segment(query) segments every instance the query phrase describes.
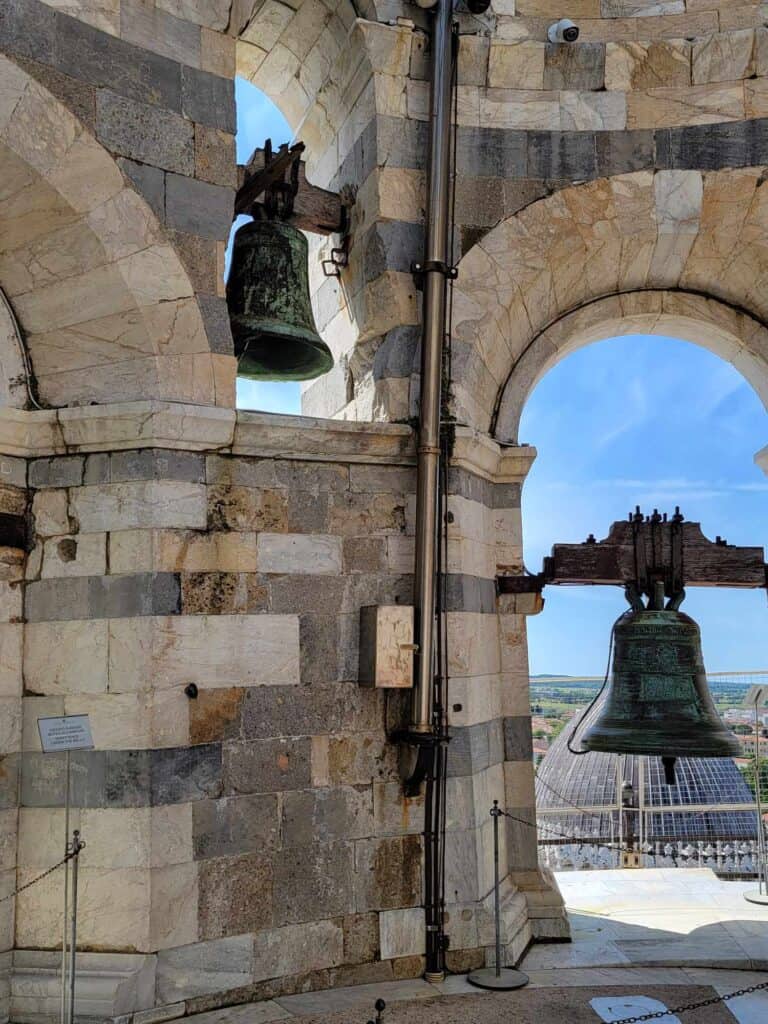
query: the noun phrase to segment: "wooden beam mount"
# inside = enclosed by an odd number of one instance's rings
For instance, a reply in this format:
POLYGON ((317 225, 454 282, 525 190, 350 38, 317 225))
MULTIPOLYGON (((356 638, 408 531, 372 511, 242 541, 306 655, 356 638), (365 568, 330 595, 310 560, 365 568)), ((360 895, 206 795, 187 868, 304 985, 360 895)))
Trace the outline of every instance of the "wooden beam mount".
POLYGON ((348 197, 314 186, 307 181, 305 162, 300 158, 306 147, 300 141, 291 146, 284 145, 274 154, 268 139, 265 147, 256 149, 246 165, 238 167, 239 187, 235 197, 234 216, 241 214, 259 215, 258 207, 266 208, 266 196, 269 190, 287 185, 286 176, 290 176, 295 191, 292 201, 292 212, 285 218, 286 222, 306 231, 324 235, 345 234, 348 228, 348 197))
POLYGON ((644 517, 638 509, 628 520, 613 523, 605 539, 598 542, 592 535, 582 544, 556 544, 544 561, 542 574, 536 575, 498 577, 499 593, 523 593, 540 591, 544 585, 591 585, 635 586, 640 593, 651 595, 656 581, 664 581, 666 594, 671 597, 687 586, 704 587, 765 588, 768 582, 764 548, 731 545, 718 536, 713 542, 704 536, 699 523, 684 521, 678 510, 672 518, 655 513, 644 517))

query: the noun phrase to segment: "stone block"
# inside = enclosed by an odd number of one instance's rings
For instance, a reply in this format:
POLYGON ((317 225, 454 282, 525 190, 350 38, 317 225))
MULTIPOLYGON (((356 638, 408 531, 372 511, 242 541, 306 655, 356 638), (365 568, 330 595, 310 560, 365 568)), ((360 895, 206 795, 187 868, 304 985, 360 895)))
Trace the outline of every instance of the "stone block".
POLYGON ((46 541, 43 547, 43 556, 41 574, 42 578, 56 578, 100 575, 106 573, 106 534, 83 534, 70 537, 57 538, 46 541))
POLYGON ((183 614, 212 614, 216 615, 237 613, 250 614, 269 609, 269 594, 266 578, 258 574, 250 573, 214 573, 186 573, 182 575, 182 587, 181 608, 183 614))
POLYGON ((595 136, 596 146, 597 172, 599 176, 612 176, 651 168, 654 164, 654 136, 651 130, 628 130, 623 132, 609 131, 598 131, 595 136))
POLYGON ((162 749, 151 751, 151 797, 153 806, 219 797, 222 793, 223 765, 221 744, 203 744, 194 747, 162 749))
MULTIPOLYGON (((240 735, 243 701, 246 691, 237 685, 220 690, 200 690, 197 699, 189 703, 189 743, 208 743, 223 739, 233 739, 240 735)), ((262 692, 270 692, 273 687, 264 687, 262 692)))
POLYGON ((234 933, 260 932, 273 924, 273 867, 271 859, 260 852, 202 861, 199 866, 199 926, 201 938, 214 939, 234 933))
POLYGON ((84 460, 82 456, 66 456, 33 460, 29 465, 29 487, 34 488, 62 488, 80 486, 83 481, 83 474, 84 460))
POLYGON ((313 535, 260 533, 257 539, 257 563, 260 571, 266 573, 303 573, 336 575, 341 573, 342 563, 342 543, 340 537, 327 535, 313 535))
POLYGON ((197 860, 219 857, 231 857, 247 853, 267 852, 274 850, 278 842, 279 826, 277 797, 273 795, 250 795, 198 801, 192 806, 194 854, 197 860))
POLYGON ((391 744, 380 732, 360 732, 358 733, 330 737, 327 746, 327 769, 329 784, 367 785, 372 782, 393 781, 398 777, 397 752, 395 745, 391 744))
POLYGON ((528 151, 527 174, 531 178, 582 180, 593 179, 596 175, 596 163, 595 134, 589 131, 555 132, 543 132, 533 131, 528 134, 528 151))
POLYGON ((149 480, 168 481, 172 480, 199 483, 205 483, 205 465, 204 456, 194 452, 178 451, 159 449, 144 449, 135 451, 113 452, 109 458, 109 477, 105 480, 90 479, 90 483, 117 483, 149 480))
POLYGON ((20 623, 0 623, 0 697, 22 697, 22 670, 23 648, 25 627, 20 623))
POLYGON ((343 962, 344 947, 342 926, 334 921, 322 921, 298 924, 262 931, 254 937, 253 956, 255 981, 293 974, 300 974, 338 966, 343 962))
POLYGON ((455 727, 451 729, 451 739, 448 756, 448 777, 475 775, 493 765, 501 762, 504 758, 504 742, 502 721, 497 719, 465 727, 455 727))
POLYGON ((235 77, 235 39, 229 36, 203 27, 201 31, 201 69, 224 77, 235 77))
POLYGON ((303 842, 285 851, 274 861, 274 911, 276 924, 291 924, 325 919, 343 914, 351 907, 354 868, 352 844, 348 841, 320 842, 308 832, 303 842))
POLYGON ((457 170, 459 174, 478 177, 510 179, 525 177, 527 172, 527 132, 510 130, 498 128, 484 128, 460 126, 457 131, 457 170))
POLYGON ((686 40, 659 40, 645 42, 631 41, 608 42, 606 46, 605 87, 610 90, 640 90, 658 87, 674 87, 685 88, 691 85, 691 43, 686 40))
POLYGON ((506 761, 523 761, 532 759, 532 744, 530 716, 523 715, 504 718, 504 756, 506 761))
POLYGON ((56 46, 55 65, 60 71, 96 86, 106 88, 128 99, 153 105, 162 113, 163 109, 181 112, 181 68, 177 62, 101 32, 76 19, 60 16, 56 23, 56 46))
POLYGON ((144 573, 111 577, 89 576, 33 581, 26 586, 25 607, 28 621, 36 622, 78 618, 91 619, 177 614, 180 609, 180 589, 178 575, 169 573, 144 573))
MULTIPOLYGON (((152 752, 148 750, 111 750, 105 752, 104 771, 104 804, 113 807, 144 807, 149 805, 152 797, 152 752)), ((82 806, 99 806, 92 802, 82 806)))
POLYGON ((195 682, 199 687, 212 688, 251 685, 283 685, 299 683, 299 633, 296 615, 256 615, 182 616, 143 621, 120 619, 110 622, 110 691, 131 692, 146 689, 150 679, 157 690, 195 682))
MULTIPOLYGON (((186 529, 205 529, 207 521, 207 500, 206 489, 203 485, 181 481, 152 480, 88 486, 79 489, 72 494, 72 513, 79 523, 81 532, 95 532, 166 527, 186 529)), ((59 530, 66 534, 70 530, 59 530)))
POLYGON ((287 530, 288 521, 287 506, 287 496, 283 491, 266 488, 258 490, 242 486, 221 484, 208 489, 208 522, 210 530, 221 531, 268 531, 270 535, 287 530))
POLYGON ((181 17, 176 17, 172 14, 153 5, 149 6, 141 0, 120 0, 120 34, 123 39, 140 47, 192 67, 199 67, 201 60, 201 30, 199 26, 181 17))
POLYGON ((182 111, 185 117, 195 122, 233 134, 236 129, 234 91, 234 83, 232 79, 196 69, 185 65, 181 71, 182 111))
MULTIPOLYGON (((27 693, 61 695, 71 693, 105 693, 107 689, 107 623, 103 621, 82 621, 28 622, 24 631, 24 668, 27 693)), ((5 653, 6 645, 4 640, 1 648, 3 652, 2 664, 6 664, 5 653)), ((13 665, 10 650, 8 660, 9 668, 13 665)))
POLYGON ((752 77, 755 72, 755 32, 752 28, 716 34, 694 41, 692 51, 692 80, 694 85, 715 82, 733 82, 752 77))
POLYGON ((286 849, 302 846, 315 841, 324 843, 361 838, 371 835, 373 830, 372 801, 370 787, 337 787, 315 789, 285 794, 283 799, 281 832, 283 844, 286 849))
MULTIPOLYGON (((20 760, 21 788, 21 805, 33 807, 62 807, 64 802, 65 756, 32 752, 24 752, 20 760)), ((72 774, 72 807, 95 807, 106 806, 107 751, 78 751, 71 754, 72 774)), ((10 769, 14 763, 7 757, 5 763, 10 769)))
POLYGON ((183 176, 194 172, 194 152, 191 167, 183 173, 169 173, 166 178, 166 222, 171 228, 196 234, 206 238, 226 240, 231 226, 234 193, 232 189, 183 176))
POLYGON ((544 90, 567 90, 590 91, 603 89, 605 82, 605 43, 583 43, 573 46, 547 43, 546 47, 543 86, 544 90))
POLYGON ((309 788, 311 784, 311 742, 309 738, 287 739, 281 738, 252 741, 228 741, 223 744, 224 791, 228 794, 269 793, 309 788))
POLYGON ((389 910, 379 914, 381 959, 390 959, 423 954, 425 950, 425 934, 424 911, 421 907, 404 909, 389 910))
POLYGON ((355 537, 348 537, 343 539, 343 573, 380 573, 386 571, 386 538, 355 537))
POLYGON ((184 1016, 185 1012, 185 1002, 177 1002, 139 1011, 134 1014, 132 1018, 132 1024, 163 1024, 168 1021, 184 1016))
POLYGON ((40 3, 31 3, 27 0, 9 0, 3 6, 3 16, 0 20, 0 49, 11 54, 32 58, 48 64, 54 64, 55 43, 57 26, 53 9, 40 3))
POLYGON ((194 856, 193 843, 193 811, 194 803, 184 803, 150 808, 150 867, 159 867, 191 862, 194 856))
POLYGON ((96 98, 96 115, 97 135, 100 141, 114 153, 170 171, 190 175, 194 174, 194 137, 191 123, 171 111, 159 109, 155 106, 130 99, 105 89, 99 89, 96 98))
POLYGON ((355 862, 354 893, 356 913, 372 910, 385 910, 409 906, 419 902, 421 889, 421 839, 418 835, 358 840, 355 844, 355 862))
POLYGON ((249 933, 158 952, 157 960, 157 997, 165 1003, 238 988, 254 983, 253 959, 254 955, 254 937, 249 933))
POLYGON ((164 220, 165 210, 165 175, 162 169, 124 158, 118 158, 118 165, 135 189, 146 201, 155 214, 160 220, 164 220))
POLYGON ((545 45, 539 41, 510 42, 491 40, 488 70, 488 85, 492 88, 503 88, 539 90, 544 89, 545 45))
POLYGON ((32 514, 36 534, 43 537, 68 534, 70 530, 70 521, 68 511, 68 505, 67 492, 63 490, 50 490, 36 493, 33 498, 32 507, 32 514))
POLYGON ((196 177, 208 182, 233 188, 237 187, 237 168, 234 135, 198 123, 195 127, 195 159, 196 177))
MULTIPOLYGON (((209 344, 212 352, 224 355, 232 355, 234 351, 230 323, 226 303, 219 295, 198 294, 197 299, 209 344)), ((217 273, 218 277, 223 277, 217 266, 217 273)))
POLYGON ((360 688, 353 682, 331 684, 317 683, 300 687, 256 687, 246 690, 242 707, 242 730, 244 738, 257 739, 284 736, 314 735, 349 730, 372 730, 383 725, 382 703, 378 694, 360 688))

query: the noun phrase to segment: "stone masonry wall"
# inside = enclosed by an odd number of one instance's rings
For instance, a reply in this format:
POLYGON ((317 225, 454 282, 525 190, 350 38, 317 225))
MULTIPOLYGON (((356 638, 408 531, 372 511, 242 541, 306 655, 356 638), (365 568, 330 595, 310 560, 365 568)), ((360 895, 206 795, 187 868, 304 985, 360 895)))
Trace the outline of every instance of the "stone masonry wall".
MULTIPOLYGON (((194 1009, 286 991, 418 975, 423 969, 422 801, 404 799, 392 731, 407 720, 408 692, 366 690, 357 683, 360 607, 412 602, 414 475, 410 430, 240 413, 234 439, 212 451, 130 446, 131 419, 124 419, 122 449, 98 450, 104 412, 82 410, 69 420, 70 453, 6 461, 22 488, 6 488, 20 508, 30 502, 31 547, 20 582, 19 551, 11 552, 6 617, 25 620, 3 634, 4 665, 16 728, 4 747, 2 795, 9 826, 18 812, 18 856, 6 882, 24 884, 60 857, 64 794, 64 756, 41 754, 36 724, 41 715, 89 713, 97 749, 73 755, 73 815, 88 844, 81 860, 80 941, 83 968, 94 978, 121 978, 120 993, 83 981, 82 1012, 131 1012, 172 1002, 194 1009)), ((460 436, 450 483, 449 614, 451 728, 447 868, 448 925, 453 969, 478 965, 491 943, 491 800, 500 798, 532 818, 526 667, 517 616, 497 617, 495 567, 520 565, 519 493, 533 450, 506 455, 477 435, 460 436)), ((6 947, 14 946, 10 1011, 15 1022, 57 1012, 56 956, 61 914, 59 879, 55 875, 20 894, 6 947)), ((519 876, 505 886, 505 943, 514 959, 533 937, 562 930, 561 903, 536 869, 535 831, 514 838, 519 876)), ((188 439, 200 434, 190 410, 184 419, 188 439)), ((51 414, 22 414, 44 424, 51 414)))

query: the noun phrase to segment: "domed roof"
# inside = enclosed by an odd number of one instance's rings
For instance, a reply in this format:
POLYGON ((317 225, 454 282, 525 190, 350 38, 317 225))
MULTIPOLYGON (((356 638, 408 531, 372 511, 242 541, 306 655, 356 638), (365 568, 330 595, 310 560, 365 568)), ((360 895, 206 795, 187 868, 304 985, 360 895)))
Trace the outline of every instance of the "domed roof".
MULTIPOLYGON (((645 842, 740 840, 755 839, 757 834, 753 795, 732 758, 680 758, 676 763, 676 786, 666 786, 661 758, 601 753, 572 754, 567 743, 573 727, 570 723, 552 744, 538 769, 536 784, 536 795, 540 842, 561 842, 566 836, 609 842, 619 834, 618 810, 621 784, 628 780, 634 789, 634 807, 644 810, 643 831, 645 842)), ((586 718, 585 727, 600 713, 601 700, 586 718)))

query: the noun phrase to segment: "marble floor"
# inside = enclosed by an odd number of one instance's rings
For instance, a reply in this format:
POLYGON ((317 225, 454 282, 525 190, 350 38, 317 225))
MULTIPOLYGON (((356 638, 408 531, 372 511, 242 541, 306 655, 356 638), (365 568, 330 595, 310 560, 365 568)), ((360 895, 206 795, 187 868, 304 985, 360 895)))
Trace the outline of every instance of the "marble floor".
MULTIPOLYGON (((662 869, 636 871, 562 872, 557 875, 571 921, 573 942, 532 945, 520 966, 530 977, 528 989, 573 990, 573 1020, 616 1021, 610 1007, 627 1004, 634 996, 640 1006, 663 997, 662 1005, 673 1008, 675 991, 688 992, 693 988, 725 994, 768 981, 768 909, 744 901, 743 893, 755 883, 722 882, 708 869, 662 869)), ((338 1024, 361 1024, 374 1015, 373 1004, 377 998, 385 999, 392 1015, 395 1006, 403 1005, 402 1019, 428 1021, 434 1014, 423 1002, 441 997, 439 1019, 476 1024, 478 998, 488 1007, 488 1024, 497 1016, 511 1023, 538 1019, 534 1008, 526 1009, 529 998, 515 1002, 514 994, 486 994, 469 984, 465 976, 452 975, 439 985, 417 980, 366 985, 284 997, 270 1001, 223 1009, 186 1019, 184 1024, 263 1024, 298 1017, 338 1024)), ((702 1011, 663 1018, 663 1024, 698 1024, 707 1020, 728 1020, 743 1024, 768 1024, 768 990, 731 1000, 705 1016, 702 1011)), ((570 996, 565 992, 559 997, 567 1007, 570 996)))

